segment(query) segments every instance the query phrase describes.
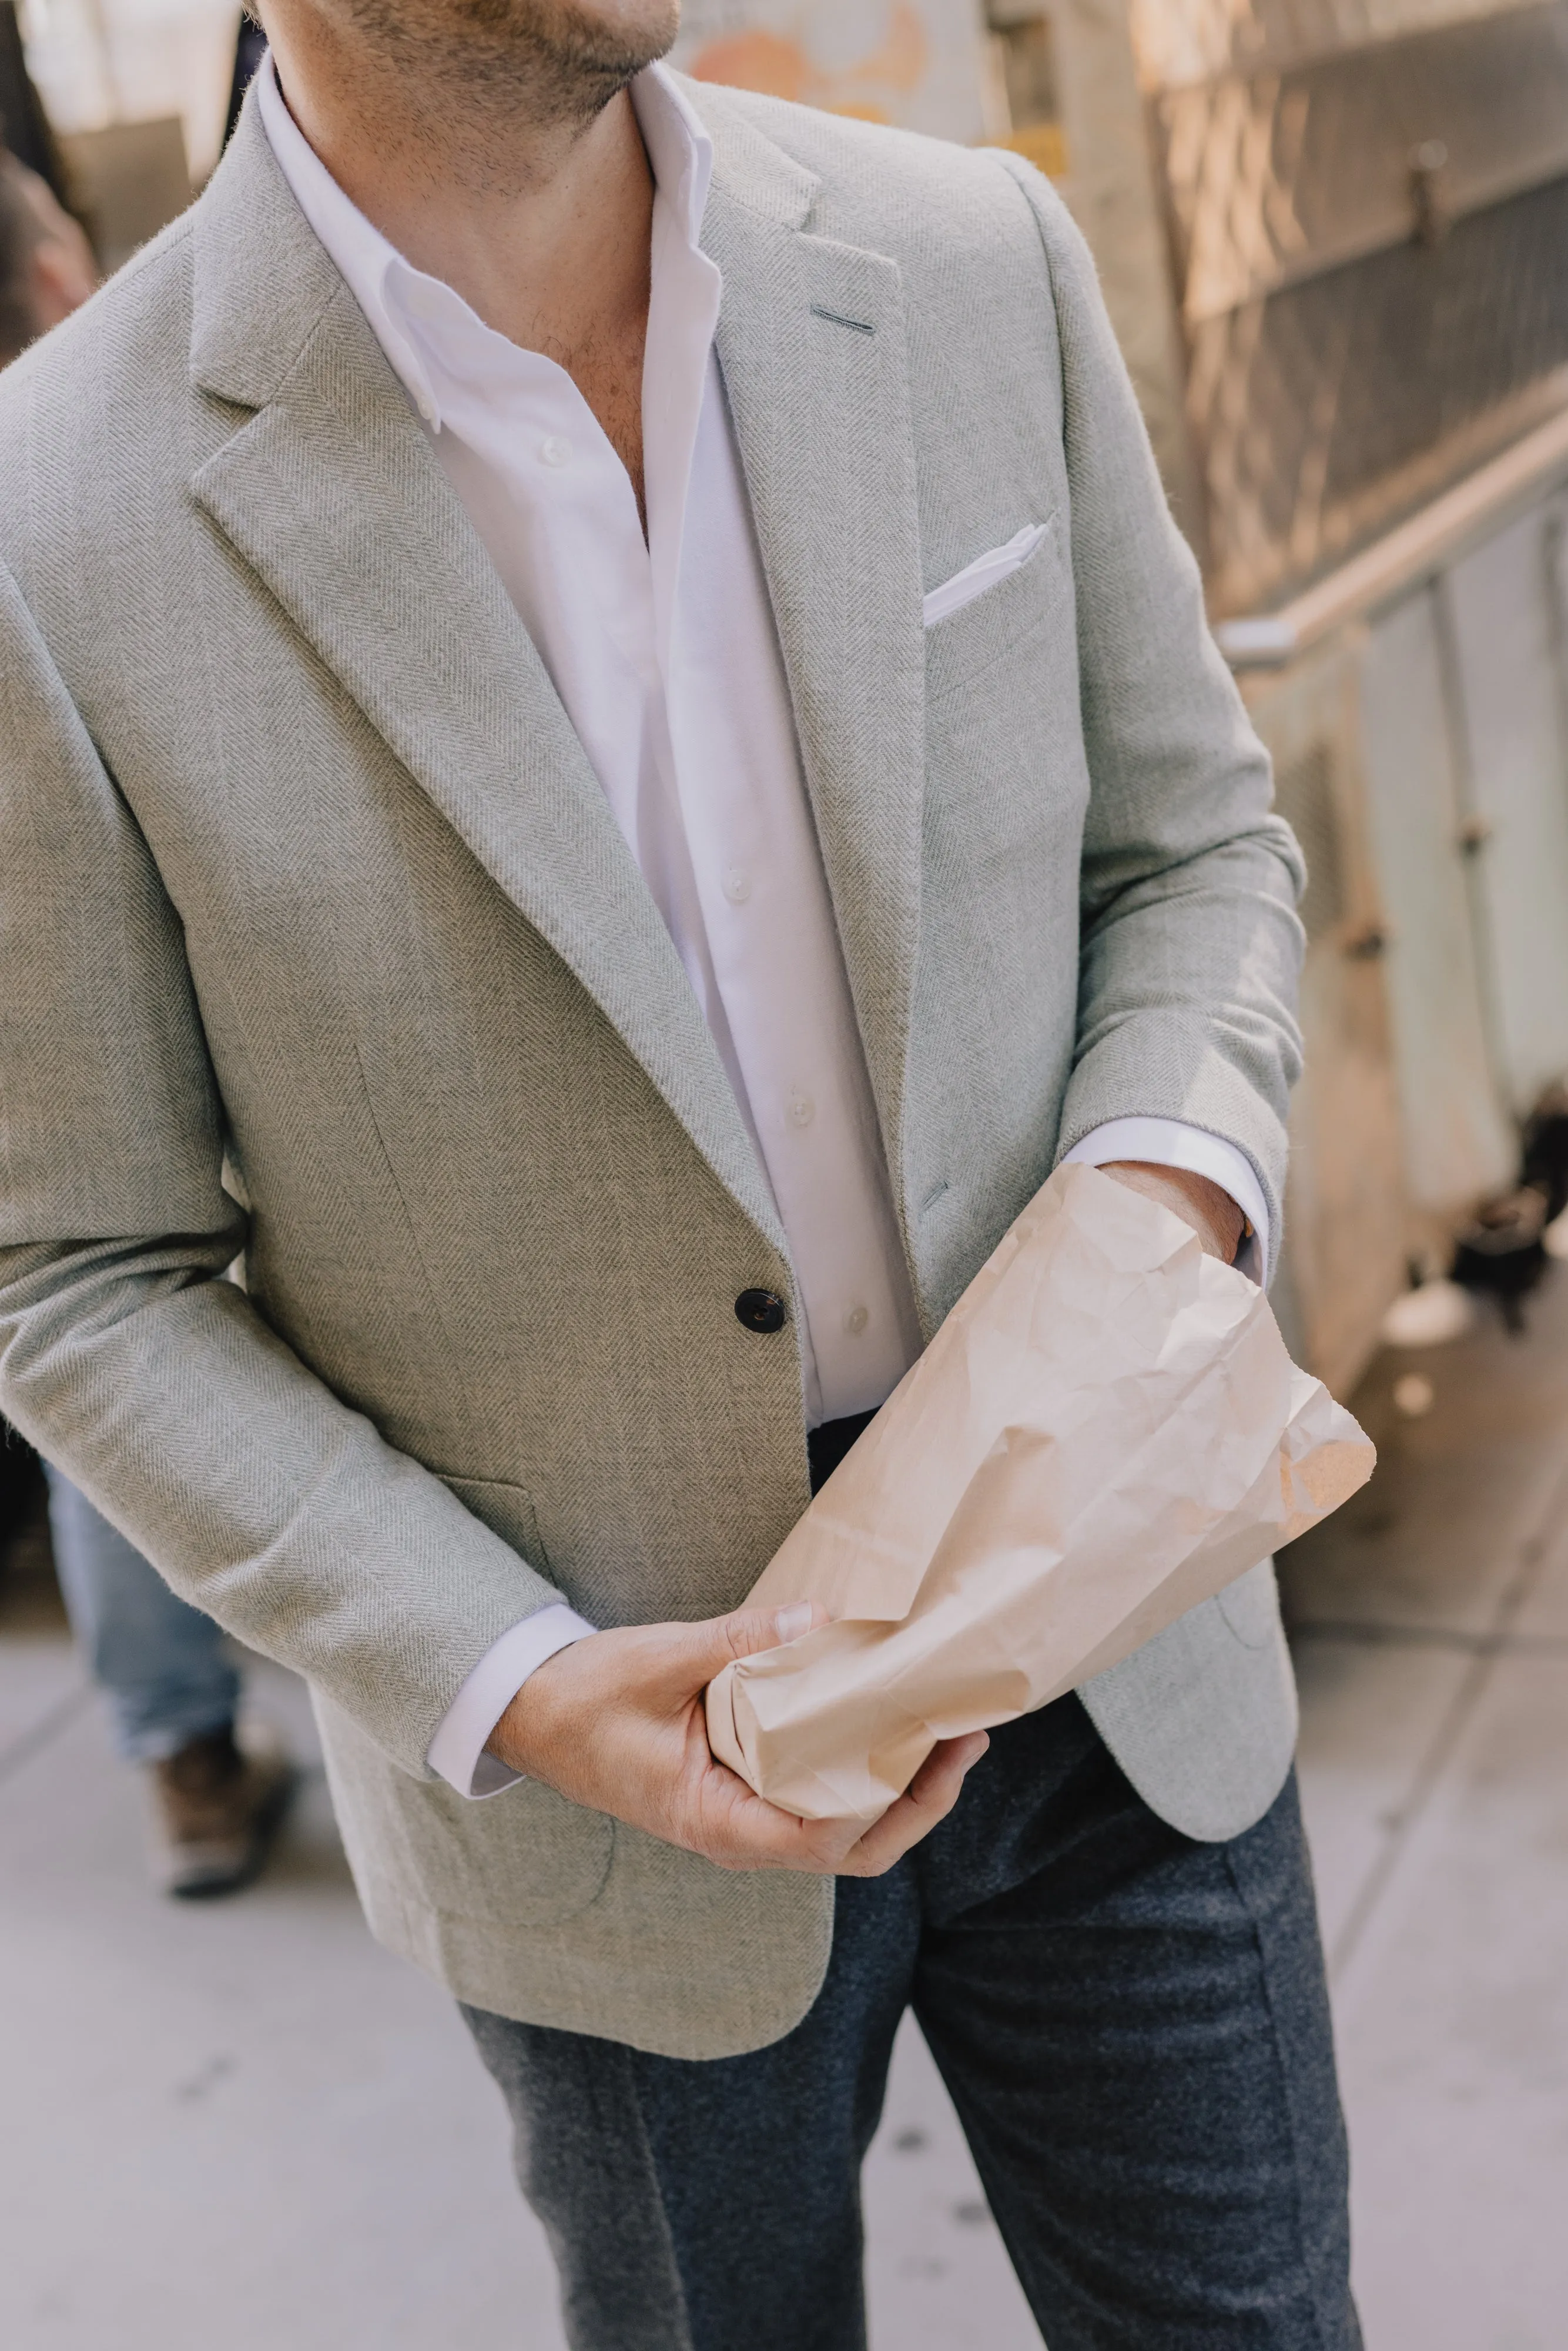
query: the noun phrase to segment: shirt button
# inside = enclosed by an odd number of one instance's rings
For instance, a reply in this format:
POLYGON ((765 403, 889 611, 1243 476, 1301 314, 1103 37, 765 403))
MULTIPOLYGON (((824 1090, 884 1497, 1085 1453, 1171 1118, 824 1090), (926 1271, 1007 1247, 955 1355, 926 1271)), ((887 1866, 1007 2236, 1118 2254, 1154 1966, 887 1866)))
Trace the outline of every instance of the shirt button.
POLYGON ((745 1328, 758 1333, 768 1334, 776 1332, 783 1328, 787 1320, 787 1311, 783 1301, 776 1293, 758 1288, 743 1290, 735 1301, 735 1313, 745 1328))
POLYGON ((723 879, 724 894, 732 904, 743 904, 750 896, 752 886, 751 875, 747 870, 739 866, 733 866, 726 870, 723 879))
POLYGON ((848 1335, 857 1337, 862 1334, 868 1326, 870 1319, 869 1311, 862 1303, 852 1308, 845 1314, 843 1327, 848 1335))
POLYGON ((814 1117, 815 1105, 811 1096, 798 1091, 789 1097, 789 1114, 790 1122, 797 1129, 803 1129, 810 1124, 814 1117))
POLYGON ((573 455, 572 443, 564 436, 549 435, 542 442, 539 448, 539 457, 545 465, 553 468, 561 468, 569 464, 573 455))

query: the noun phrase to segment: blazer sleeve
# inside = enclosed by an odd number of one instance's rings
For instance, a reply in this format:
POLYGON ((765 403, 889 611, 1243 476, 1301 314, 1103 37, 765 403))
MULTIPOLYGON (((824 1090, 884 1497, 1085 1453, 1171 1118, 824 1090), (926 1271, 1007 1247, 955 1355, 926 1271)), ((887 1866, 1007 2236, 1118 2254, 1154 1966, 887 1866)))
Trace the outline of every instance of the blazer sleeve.
POLYGON ((1171 517, 1128 374, 1115 342, 1087 246, 1050 183, 1019 158, 998 155, 1032 209, 1044 249, 1057 321, 1083 732, 1092 789, 1082 850, 1081 975, 1075 1066, 1065 1102, 1060 1155, 1103 1123, 1134 1114, 1181 1120, 1236 1144, 1254 1165, 1269 1206, 1272 1258, 1279 1249, 1288 1097, 1301 1065, 1294 1008, 1304 939, 1295 911, 1305 873, 1293 833, 1272 810, 1270 766, 1207 627, 1197 566, 1171 517))
POLYGON ((99 758, 12 579, 0 568, 0 1408, 157 1567, 175 1590, 246 1643, 303 1674, 351 1715, 395 1763, 423 1778, 430 1742, 472 1667, 507 1628, 560 1594, 416 1461, 391 1447, 279 1341, 225 1270, 245 1244, 245 1217, 222 1186, 224 1123, 177 918, 138 826, 99 758))

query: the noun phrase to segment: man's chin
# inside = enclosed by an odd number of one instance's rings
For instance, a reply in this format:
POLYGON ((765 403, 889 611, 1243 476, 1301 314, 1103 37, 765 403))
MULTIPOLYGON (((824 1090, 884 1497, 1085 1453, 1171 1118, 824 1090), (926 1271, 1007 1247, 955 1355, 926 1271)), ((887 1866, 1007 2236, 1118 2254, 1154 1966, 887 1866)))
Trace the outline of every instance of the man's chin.
POLYGON ((473 20, 493 26, 508 21, 521 47, 565 70, 623 83, 668 53, 680 29, 680 0, 470 0, 473 20))
POLYGON ((533 91, 539 114, 593 114, 642 70, 667 54, 680 29, 680 0, 319 0, 327 14, 340 16, 371 47, 446 87, 533 91))

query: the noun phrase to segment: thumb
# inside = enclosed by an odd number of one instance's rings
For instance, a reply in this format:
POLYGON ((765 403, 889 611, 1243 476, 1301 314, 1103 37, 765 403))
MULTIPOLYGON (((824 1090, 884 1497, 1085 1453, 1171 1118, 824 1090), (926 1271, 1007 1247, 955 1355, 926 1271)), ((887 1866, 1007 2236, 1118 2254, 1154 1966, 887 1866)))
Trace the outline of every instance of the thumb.
POLYGON ((732 1661, 794 1641, 828 1621, 827 1613, 820 1602, 801 1600, 773 1609, 742 1609, 690 1627, 694 1642, 691 1665, 705 1684, 732 1661))

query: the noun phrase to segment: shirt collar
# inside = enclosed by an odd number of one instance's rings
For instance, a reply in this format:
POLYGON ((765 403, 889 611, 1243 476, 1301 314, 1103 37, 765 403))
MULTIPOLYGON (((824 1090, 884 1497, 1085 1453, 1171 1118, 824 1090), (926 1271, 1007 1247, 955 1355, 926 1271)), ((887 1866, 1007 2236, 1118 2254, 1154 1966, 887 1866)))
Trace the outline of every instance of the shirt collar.
MULTIPOLYGON (((302 134, 285 103, 269 53, 257 76, 258 110, 276 160, 308 221, 359 303, 390 362, 426 424, 437 432, 443 420, 431 370, 422 348, 421 311, 427 328, 444 314, 484 337, 494 334, 454 289, 408 263, 339 186, 302 134)), ((631 92, 660 200, 667 205, 688 249, 696 251, 713 172, 713 147, 706 130, 676 79, 664 66, 654 63, 634 79, 631 92)))

